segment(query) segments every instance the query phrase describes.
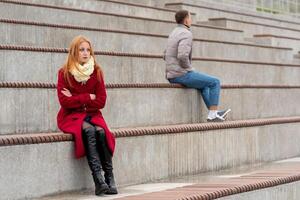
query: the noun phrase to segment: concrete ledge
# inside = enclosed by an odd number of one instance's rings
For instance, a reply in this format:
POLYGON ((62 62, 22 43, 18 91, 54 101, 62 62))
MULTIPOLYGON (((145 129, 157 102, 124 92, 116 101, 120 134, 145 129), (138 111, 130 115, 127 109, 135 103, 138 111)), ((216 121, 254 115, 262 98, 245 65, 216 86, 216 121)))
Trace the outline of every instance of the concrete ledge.
POLYGON ((255 37, 259 37, 257 38, 262 37, 271 37, 285 39, 296 40, 300 41, 300 38, 294 37, 289 37, 281 35, 266 34, 257 34, 253 36, 255 37))
POLYGON ((267 24, 268 23, 255 22, 243 20, 228 18, 225 17, 221 18, 209 18, 209 21, 219 21, 223 20, 239 22, 249 24, 258 25, 263 26, 276 28, 286 30, 296 31, 299 32, 300 30, 299 28, 290 28, 282 26, 267 24))
POLYGON ((293 48, 293 52, 294 54, 298 54, 298 52, 300 49, 299 44, 300 46, 300 38, 296 37, 289 37, 281 35, 267 34, 258 34, 253 36, 255 37, 250 39, 251 40, 257 43, 261 43, 261 41, 267 41, 268 44, 274 46, 283 46, 293 48))
MULTIPOLYGON (((6 2, 1 2, 0 10, 2 18, 12 18, 20 20, 36 20, 36 16, 39 16, 39 21, 46 23, 62 23, 71 24, 77 26, 87 26, 87 24, 91 24, 94 26, 109 29, 117 29, 158 34, 169 34, 172 29, 177 25, 173 20, 158 20, 150 18, 134 17, 135 16, 115 14, 104 12, 90 11, 82 9, 76 9, 65 7, 50 6, 38 4, 27 3, 17 4, 6 2), (50 18, 46 16, 52 16, 50 18)), ((234 30, 208 25, 199 25, 195 24, 192 29, 193 29, 195 37, 201 37, 209 39, 215 39, 222 38, 227 41, 243 41, 243 32, 239 30, 234 30)))
MULTIPOLYGON (((251 61, 227 59, 222 58, 194 57, 192 66, 198 71, 217 77, 221 80, 222 84, 249 85, 254 83, 260 85, 300 85, 300 65, 287 62, 261 62, 253 60, 251 61)), ((66 58, 67 49, 17 46, 0 45, 0 81, 5 82, 11 82, 15 81, 20 82, 57 82, 57 70, 62 66, 66 58), (17 57, 14 55, 20 55, 17 57)), ((121 52, 96 51, 96 59, 101 66, 105 75, 105 79, 107 83, 168 83, 165 77, 165 64, 161 54, 141 54, 121 52)))
POLYGON ((259 200, 269 200, 280 199, 297 200, 300 198, 299 189, 300 185, 300 181, 295 181, 288 183, 288 182, 284 184, 280 185, 278 185, 268 188, 258 190, 254 191, 250 191, 245 193, 237 194, 231 196, 225 197, 220 198, 220 200, 254 200, 252 199, 259 200))
POLYGON ((297 37, 299 36, 300 28, 293 28, 285 27, 277 25, 271 25, 267 23, 255 22, 245 20, 226 18, 210 18, 208 23, 212 25, 224 27, 229 27, 231 28, 238 27, 245 31, 244 32, 246 37, 252 37, 253 35, 262 34, 269 34, 284 35, 290 37, 297 37))
MULTIPOLYGON (((186 175, 231 168, 243 165, 249 165, 257 163, 278 160, 298 156, 300 152, 298 142, 300 138, 299 129, 299 123, 288 123, 282 124, 278 123, 272 124, 261 124, 257 126, 199 131, 188 129, 181 133, 179 128, 177 133, 124 137, 118 137, 116 153, 114 157, 114 165, 117 183, 121 186, 149 182, 164 178, 186 175)), ((57 142, 7 146, 0 146, 0 165, 2 172, 0 182, 0 192, 4 199, 14 199, 38 197, 43 195, 65 191, 76 190, 92 187, 92 180, 85 159, 75 160, 73 156, 73 144, 70 140, 66 142, 57 142), (14 192, 17 187, 19 192, 14 192)))
MULTIPOLYGON (((200 57, 196 57, 192 59, 195 60, 213 61, 222 62, 230 62, 235 63, 254 64, 270 65, 279 66, 287 66, 300 67, 300 64, 296 64, 292 62, 272 62, 248 60, 230 59, 224 58, 200 57)), ((22 51, 52 53, 68 53, 68 49, 66 48, 41 47, 34 46, 14 45, 10 45, 0 44, 0 50, 9 50, 22 51)), ((123 52, 109 51, 99 51, 95 50, 95 55, 106 55, 110 56, 127 57, 132 57, 153 58, 158 58, 162 59, 164 55, 160 54, 156 54, 136 53, 123 52)), ((292 48, 287 48, 290 49, 292 48)))
POLYGON ((173 9, 187 9, 192 12, 196 13, 198 20, 206 20, 208 16, 220 17, 227 16, 236 19, 249 20, 254 21, 260 21, 268 24, 272 24, 283 25, 286 27, 300 27, 300 23, 298 22, 296 18, 290 17, 286 15, 274 15, 267 13, 262 12, 258 12, 255 10, 251 12, 250 10, 246 9, 239 8, 232 6, 218 3, 208 2, 189 0, 181 0, 181 1, 173 3, 168 2, 164 5, 168 8, 173 9))
MULTIPOLYGON (((202 122, 206 121, 207 114, 207 110, 202 101, 201 97, 196 90, 181 88, 177 85, 163 84, 117 84, 112 87, 108 87, 107 93, 108 93, 107 105, 102 111, 104 116, 111 128, 163 125, 169 124, 192 123, 202 122), (175 107, 177 108, 174 112, 175 107)), ((0 108, 1 128, 2 134, 7 134, 33 132, 46 132, 57 131, 56 124, 56 117, 59 107, 59 105, 54 88, 12 88, 8 87, 0 89, 0 96, 2 100, 2 105, 0 108), (26 116, 34 116, 29 118, 26 116)), ((232 108, 232 111, 227 119, 232 120, 262 118, 267 118, 281 116, 294 116, 300 114, 300 108, 292 106, 299 98, 299 86, 273 86, 229 85, 223 87, 221 94, 221 102, 220 109, 225 108, 232 108), (282 102, 285 102, 285 106, 282 106, 282 102)))
MULTIPOLYGON (((112 131, 116 138, 123 137, 129 137, 151 135, 169 134, 190 132, 214 130, 223 129, 242 128, 258 126, 278 124, 293 123, 300 122, 300 117, 284 117, 280 118, 258 119, 247 120, 233 121, 228 121, 221 123, 208 123, 188 124, 161 126, 144 127, 116 129, 112 131)), ((22 134, 4 135, 0 135, 0 146, 22 145, 29 144, 34 144, 47 143, 58 142, 73 141, 74 139, 71 134, 57 133, 35 133, 31 134, 22 134)))
MULTIPOLYGON (((32 26, 52 28, 53 31, 57 31, 60 29, 67 29, 63 31, 67 31, 69 29, 73 30, 77 30, 99 32, 119 33, 122 34, 144 36, 162 38, 168 38, 168 35, 159 34, 155 34, 139 32, 128 31, 115 29, 116 30, 110 29, 99 28, 93 27, 89 27, 79 26, 67 24, 60 24, 46 23, 34 21, 24 21, 12 19, 5 19, 1 18, 0 22, 4 24, 7 24, 16 25, 12 27, 7 27, 8 30, 12 30, 13 28, 17 28, 19 24, 22 28, 23 27, 32 26)), ((291 48, 285 47, 266 45, 260 45, 246 42, 226 41, 221 39, 223 38, 217 39, 210 39, 198 38, 194 38, 193 41, 198 41, 216 43, 230 44, 234 45, 251 46, 262 48, 279 49, 291 50, 291 48)), ((36 46, 50 46, 45 44, 41 45, 42 44, 37 44, 38 40, 35 43, 36 46)), ((68 42, 71 40, 68 40, 64 42, 68 42)))
MULTIPOLYGON (((167 39, 167 35, 157 35, 118 30, 90 28, 90 30, 85 30, 84 27, 75 27, 71 25, 49 24, 37 22, 8 20, 3 19, 0 31, 4 33, 0 38, 8 45, 13 45, 15 44, 33 46, 44 46, 56 48, 63 48, 67 47, 74 37, 80 34, 85 35, 93 41, 94 48, 110 51, 122 51, 140 53, 157 53, 161 54, 164 50, 167 39), (36 26, 36 28, 32 30, 32 26, 36 26)), ((235 42, 223 41, 221 37, 217 40, 212 40, 196 38, 193 44, 193 56, 216 57, 222 57, 230 59, 238 59, 276 62, 287 61, 292 61, 293 57, 292 48, 262 45, 244 42, 235 42)))
POLYGON ((196 184, 170 189, 163 191, 139 195, 120 198, 116 198, 119 200, 138 200, 142 199, 147 200, 163 199, 174 200, 214 200, 212 199, 230 200, 239 199, 237 200, 256 199, 270 200, 277 199, 284 199, 295 200, 300 197, 300 193, 297 189, 300 185, 300 175, 297 169, 299 170, 299 164, 290 164, 290 168, 284 167, 283 166, 284 172, 279 171, 281 169, 273 170, 271 176, 266 170, 259 173, 255 173, 245 176, 241 176, 237 178, 233 178, 215 183, 201 184, 196 184), (289 168, 291 172, 286 172, 289 168))
POLYGON ((129 3, 125 1, 120 2, 108 0, 95 0, 75 1, 71 1, 61 0, 57 1, 49 0, 32 0, 29 2, 36 4, 50 5, 57 6, 66 6, 70 8, 74 8, 83 9, 91 11, 101 12, 116 13, 124 15, 129 15, 139 17, 145 17, 149 18, 158 19, 173 20, 176 11, 171 9, 140 5, 139 4, 129 3))

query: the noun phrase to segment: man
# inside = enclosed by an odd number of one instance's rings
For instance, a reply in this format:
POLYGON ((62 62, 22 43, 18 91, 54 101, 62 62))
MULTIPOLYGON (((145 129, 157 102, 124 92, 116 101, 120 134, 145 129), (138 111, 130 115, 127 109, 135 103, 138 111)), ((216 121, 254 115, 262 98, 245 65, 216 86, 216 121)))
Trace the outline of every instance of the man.
POLYGON ((198 89, 201 93, 206 106, 209 110, 207 121, 210 122, 221 122, 226 120, 227 114, 232 110, 228 109, 222 111, 218 111, 219 100, 220 90, 220 82, 217 78, 201 73, 197 72, 193 69, 191 65, 192 53, 192 42, 193 38, 192 33, 190 29, 192 22, 191 16, 188 10, 181 10, 175 13, 175 18, 178 25, 171 33, 168 38, 167 45, 166 49, 164 53, 164 58, 166 62, 166 77, 170 83, 176 83, 181 84, 187 87, 192 88, 198 89))

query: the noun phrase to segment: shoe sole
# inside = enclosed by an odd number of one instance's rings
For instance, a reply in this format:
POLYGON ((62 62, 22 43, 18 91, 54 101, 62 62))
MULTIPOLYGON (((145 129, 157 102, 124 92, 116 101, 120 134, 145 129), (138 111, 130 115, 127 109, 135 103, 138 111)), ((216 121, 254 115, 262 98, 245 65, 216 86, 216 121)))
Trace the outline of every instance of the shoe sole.
POLYGON ((117 192, 107 192, 104 194, 109 195, 115 195, 119 193, 117 192))
POLYGON ((109 192, 109 187, 105 188, 104 188, 100 190, 96 191, 95 190, 95 195, 98 196, 103 196, 108 190, 109 192))
POLYGON ((224 122, 226 120, 217 119, 219 120, 210 119, 205 120, 208 122, 224 122))
POLYGON ((225 119, 227 118, 227 114, 232 111, 230 110, 232 109, 228 109, 222 116, 219 116, 225 119))

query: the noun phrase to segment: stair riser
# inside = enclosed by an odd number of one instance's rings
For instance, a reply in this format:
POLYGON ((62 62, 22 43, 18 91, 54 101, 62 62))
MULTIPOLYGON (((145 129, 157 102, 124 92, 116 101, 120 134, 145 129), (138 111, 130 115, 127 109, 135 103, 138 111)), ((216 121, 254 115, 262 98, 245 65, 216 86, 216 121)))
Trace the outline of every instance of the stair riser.
MULTIPOLYGON (((273 84, 278 85, 300 85, 300 67, 290 67, 266 65, 261 65, 224 62, 205 61, 193 60, 191 65, 198 71, 212 75, 220 78, 222 84, 256 84, 269 85, 273 84)), ((2 50, 0 53, 0 81, 5 81, 46 82, 56 82, 58 69, 63 65, 67 56, 67 53, 51 53, 2 50)), ((167 83, 165 76, 165 61, 161 58, 149 58, 127 57, 109 56, 101 55, 96 57, 104 72, 106 83, 167 83)))
MULTIPOLYGON (((248 165, 283 159, 296 156, 299 156, 300 150, 298 142, 300 138, 299 129, 299 124, 280 124, 267 126, 208 131, 179 134, 158 135, 146 136, 117 138, 117 146, 114 158, 114 169, 116 180, 119 185, 125 185, 143 183, 159 179, 217 170, 237 167, 243 165, 248 165)), ((57 143, 1 147, 0 167, 3 172, 0 181, 0 190, 3 199, 12 199, 36 197, 52 193, 85 188, 93 187, 90 173, 85 158, 78 160, 74 159, 73 142, 61 142, 57 143), (14 192, 17 187, 19 192, 14 192)))
MULTIPOLYGON (((5 18, 23 20, 36 21, 48 23, 65 24, 70 24, 78 26, 90 27, 108 29, 126 30, 130 31, 150 33, 167 35, 176 27, 176 23, 169 23, 145 20, 146 19, 138 19, 114 16, 85 13, 72 11, 52 9, 48 8, 15 5, 2 3, 0 1, 0 9, 1 17, 5 18), (40 16, 37 20, 36 16, 40 16)), ((192 27, 194 34, 194 38, 221 39, 227 41, 242 41, 243 37, 243 33, 229 30, 215 29, 203 27, 192 27)))
POLYGON ((298 54, 300 50, 300 40, 287 39, 283 38, 269 37, 255 37, 254 40, 258 41, 260 40, 264 41, 269 41, 269 45, 270 44, 273 46, 277 46, 284 47, 293 48, 293 54, 298 54))
MULTIPOLYGON (((100 32, 76 30, 48 27, 43 27, 9 24, 4 23, 0 25, 0 31, 7 34, 1 34, 0 38, 5 44, 14 45, 36 46, 47 47, 68 48, 73 38, 78 35, 83 35, 91 39, 94 47, 99 50, 132 52, 137 53, 145 53, 162 54, 165 48, 167 42, 167 38, 143 36, 106 32, 100 32)), ((219 57, 231 59, 254 60, 259 61, 280 62, 284 60, 292 60, 293 57, 292 50, 269 48, 262 48, 262 47, 223 43, 202 41, 194 41, 193 46, 193 56, 214 57, 219 57)))
POLYGON ((253 35, 260 34, 271 34, 284 36, 289 37, 299 37, 300 29, 298 30, 290 30, 283 28, 270 27, 262 25, 245 23, 236 21, 224 20, 215 20, 210 22, 211 25, 216 25, 221 24, 222 27, 231 28, 235 28, 239 27, 242 31, 243 29, 245 33, 244 32, 245 37, 253 37, 253 35))
POLYGON ((175 12, 172 12, 154 9, 151 8, 139 7, 131 5, 122 4, 111 2, 103 1, 87 0, 83 1, 61 0, 52 1, 54 0, 31 0, 30 2, 34 3, 52 5, 68 7, 72 8, 83 9, 92 11, 103 12, 107 12, 117 14, 129 15, 149 18, 160 19, 169 20, 173 20, 174 18, 175 12))
MULTIPOLYGON (((163 125, 185 123, 206 122, 207 110, 200 96, 197 91, 192 89, 160 88, 134 88, 120 89, 117 88, 113 89, 108 89, 108 97, 106 106, 102 113, 111 128, 163 125)), ((1 134, 7 134, 33 132, 47 132, 57 130, 56 125, 56 117, 59 107, 55 89, 23 89, 1 88, 0 94, 2 105, 0 109, 1 134)), ((225 108, 233 108, 228 118, 230 120, 261 118, 284 116, 296 116, 300 114, 300 108, 294 105, 300 98, 299 89, 257 89, 223 89, 221 93, 220 103, 220 109, 225 108)))
POLYGON ((210 7, 218 9, 227 10, 231 12, 225 12, 223 11, 206 8, 202 8, 185 5, 170 5, 166 6, 167 8, 174 9, 186 9, 197 14, 196 16, 198 21, 205 21, 209 19, 210 18, 220 18, 224 17, 252 22, 256 22, 277 26, 279 26, 290 28, 300 29, 300 24, 296 24, 270 19, 266 19, 268 18, 272 18, 282 20, 293 21, 298 23, 297 18, 286 16, 288 15, 281 15, 279 14, 273 15, 262 12, 255 12, 257 11, 252 12, 246 9, 240 9, 237 7, 227 6, 226 8, 224 5, 216 4, 210 4, 206 2, 204 3, 199 1, 195 1, 191 2, 191 1, 184 0, 185 3, 190 3, 196 5, 201 5, 205 7, 210 7), (238 12, 237 13, 231 13, 233 12, 231 11, 236 12, 238 12), (236 14, 238 13, 242 13, 242 15, 238 14, 236 14), (250 16, 252 15, 257 15, 255 16, 250 16), (266 18, 261 18, 263 17, 268 17, 266 18))

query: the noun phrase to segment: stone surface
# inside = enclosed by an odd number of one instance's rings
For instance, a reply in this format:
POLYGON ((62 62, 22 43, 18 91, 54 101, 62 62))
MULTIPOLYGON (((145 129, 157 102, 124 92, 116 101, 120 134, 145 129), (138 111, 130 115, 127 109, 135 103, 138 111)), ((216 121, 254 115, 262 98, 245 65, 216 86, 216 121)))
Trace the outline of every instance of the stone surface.
MULTIPOLYGON (((5 18, 23 20, 37 21, 36 16, 39 16, 38 21, 40 22, 53 23, 64 24, 68 24, 87 27, 95 27, 107 29, 128 30, 132 31, 159 34, 163 34, 168 35, 173 28, 176 27, 176 23, 171 21, 167 22, 159 22, 151 20, 151 18, 141 19, 130 18, 126 17, 100 14, 94 14, 81 12, 47 8, 39 7, 35 7, 23 5, 16 5, 8 4, 0 2, 0 9, 1 17, 5 18)), ((239 31, 225 30, 221 29, 217 29, 213 27, 195 27, 194 25, 193 29, 194 33, 194 37, 210 39, 221 39, 228 41, 242 41, 243 33, 239 31)))
MULTIPOLYGON (((192 65, 197 71, 211 75, 219 78, 222 84, 275 85, 300 85, 300 65, 295 67, 269 65, 263 64, 246 64, 233 62, 215 61, 193 60, 192 65)), ((67 54, 65 53, 51 53, 37 52, 15 51, 0 51, 0 81, 7 82, 17 81, 26 82, 57 82, 57 70, 64 64, 67 54)), ((99 55, 96 59, 103 69, 106 83, 168 83, 165 77, 165 61, 161 58, 124 57, 99 55)))
MULTIPOLYGON (((234 168, 246 165, 250 166, 255 164, 299 156, 300 149, 298 143, 300 136, 298 132, 299 124, 295 123, 283 125, 281 124, 244 128, 230 129, 161 135, 117 138, 117 146, 116 153, 114 157, 114 170, 118 186, 123 186, 143 183, 148 182, 157 182, 157 180, 175 177, 202 173, 234 168)), ((0 147, 1 156, 0 159, 0 167, 6 173, 1 173, 0 186, 0 191, 3 199, 15 199, 27 197, 28 198, 65 191, 89 188, 93 187, 90 173, 85 159, 75 160, 73 156, 73 142, 59 142, 57 143, 0 147), (18 193, 14 192, 16 187, 18 187, 18 193)), ((195 183, 196 179, 187 181, 171 179, 164 182, 195 183)), ((236 171, 233 173, 245 174, 245 171, 236 171)))

